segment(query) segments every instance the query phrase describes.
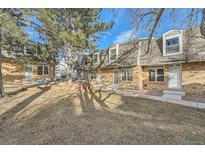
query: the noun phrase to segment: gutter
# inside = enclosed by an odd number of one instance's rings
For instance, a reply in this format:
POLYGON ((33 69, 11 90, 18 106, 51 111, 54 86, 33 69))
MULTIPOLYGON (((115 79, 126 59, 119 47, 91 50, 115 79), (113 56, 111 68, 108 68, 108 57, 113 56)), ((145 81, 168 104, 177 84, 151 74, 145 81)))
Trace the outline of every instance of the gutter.
POLYGON ((136 64, 140 66, 140 62, 141 50, 141 41, 139 41, 138 56, 137 62, 138 63, 136 64))

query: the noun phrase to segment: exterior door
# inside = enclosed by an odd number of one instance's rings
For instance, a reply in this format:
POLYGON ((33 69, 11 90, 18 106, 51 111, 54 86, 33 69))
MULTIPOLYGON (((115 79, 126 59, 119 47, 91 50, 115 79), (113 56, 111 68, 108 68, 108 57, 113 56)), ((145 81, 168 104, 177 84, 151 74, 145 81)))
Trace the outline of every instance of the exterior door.
POLYGON ((25 80, 30 80, 28 81, 32 80, 33 76, 32 67, 32 65, 25 65, 24 68, 24 72, 25 80))
POLYGON ((177 89, 181 89, 181 65, 179 64, 177 65, 170 65, 169 68, 169 88, 177 89))
POLYGON ((113 70, 113 84, 118 84, 119 80, 119 76, 117 75, 119 75, 119 71, 117 70, 113 70))

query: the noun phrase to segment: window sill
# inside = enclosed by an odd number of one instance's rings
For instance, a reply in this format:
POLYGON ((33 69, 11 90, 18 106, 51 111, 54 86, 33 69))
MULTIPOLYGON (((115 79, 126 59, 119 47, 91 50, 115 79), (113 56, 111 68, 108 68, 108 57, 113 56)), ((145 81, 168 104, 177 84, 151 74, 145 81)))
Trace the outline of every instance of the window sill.
POLYGON ((130 83, 134 81, 132 81, 120 81, 124 83, 130 83))
POLYGON ((161 82, 157 81, 159 82, 155 81, 148 81, 148 83, 157 84, 165 84, 167 82, 163 81, 161 82))
POLYGON ((162 56, 166 57, 166 56, 179 55, 183 53, 181 52, 180 52, 178 53, 166 54, 166 53, 162 56))

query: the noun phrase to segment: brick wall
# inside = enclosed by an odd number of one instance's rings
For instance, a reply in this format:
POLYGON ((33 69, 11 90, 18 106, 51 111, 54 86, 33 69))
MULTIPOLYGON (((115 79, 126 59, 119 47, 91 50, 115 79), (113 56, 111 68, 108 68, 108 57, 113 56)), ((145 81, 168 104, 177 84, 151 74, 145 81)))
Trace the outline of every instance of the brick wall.
MULTIPOLYGON (((4 60, 2 64, 2 68, 3 80, 5 82, 23 82, 24 80, 24 64, 19 64, 10 60, 4 60)), ((43 77, 37 74, 37 65, 32 65, 33 71, 33 78, 34 80, 43 79, 43 77)), ((48 67, 48 75, 45 76, 45 79, 50 79, 48 78, 52 77, 52 68, 49 64, 48 67)))
POLYGON ((110 85, 114 82, 112 81, 113 75, 113 69, 109 68, 104 68, 106 69, 101 70, 101 74, 102 72, 101 77, 101 83, 104 85, 110 85))
MULTIPOLYGON (((188 63, 182 64, 182 90, 186 92, 186 93, 201 94, 205 94, 205 62, 194 62, 192 63, 188 63)), ((143 89, 156 90, 160 90, 162 91, 168 89, 168 79, 169 65, 164 65, 164 82, 150 82, 149 79, 149 73, 148 71, 149 67, 155 68, 153 67, 155 66, 142 66, 144 67, 137 66, 133 67, 133 80, 132 82, 128 81, 124 82, 124 81, 119 82, 118 86, 122 88, 133 89, 143 89)), ((113 82, 113 69, 109 68, 110 69, 106 68, 101 71, 102 73, 101 83, 105 85, 111 85, 113 82)), ((117 70, 121 71, 121 67, 117 70)))
POLYGON ((190 93, 205 94, 205 62, 193 62, 195 63, 190 63, 182 64, 182 88, 185 92, 190 93))
MULTIPOLYGON (((141 89, 143 88, 142 84, 143 80, 142 68, 140 66, 131 67, 133 68, 133 81, 121 81, 118 83, 118 85, 120 88, 135 89, 141 89)), ((103 85, 109 85, 113 84, 113 69, 111 68, 107 68, 102 70, 101 71, 101 83, 103 83, 103 85)), ((120 74, 122 69, 123 68, 117 68, 119 69, 115 69, 118 70, 120 74)), ((119 75, 119 79, 120 81, 120 76, 119 75)))
POLYGON ((23 65, 19 64, 16 63, 11 61, 5 61, 7 60, 3 61, 2 65, 2 69, 3 81, 6 82, 22 82, 24 78, 24 69, 23 65))

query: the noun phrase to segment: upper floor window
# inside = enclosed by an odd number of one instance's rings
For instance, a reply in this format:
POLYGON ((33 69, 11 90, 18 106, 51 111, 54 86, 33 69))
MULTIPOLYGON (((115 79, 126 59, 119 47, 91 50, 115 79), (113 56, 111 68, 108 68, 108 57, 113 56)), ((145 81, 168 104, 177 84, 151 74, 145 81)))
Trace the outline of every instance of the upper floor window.
POLYGON ((170 55, 182 53, 182 34, 180 33, 181 34, 177 34, 172 36, 166 37, 166 34, 163 38, 163 48, 164 52, 163 50, 164 55, 170 55))
POLYGON ((173 37, 175 38, 167 39, 166 40, 166 54, 169 54, 181 52, 180 51, 179 37, 173 37))
POLYGON ((117 54, 116 49, 112 49, 108 52, 110 53, 109 56, 110 54, 109 59, 112 60, 116 60, 117 58, 117 54))
POLYGON ((111 48, 109 51, 109 60, 112 61, 116 60, 118 56, 118 45, 119 47, 118 43, 115 48, 111 48))

